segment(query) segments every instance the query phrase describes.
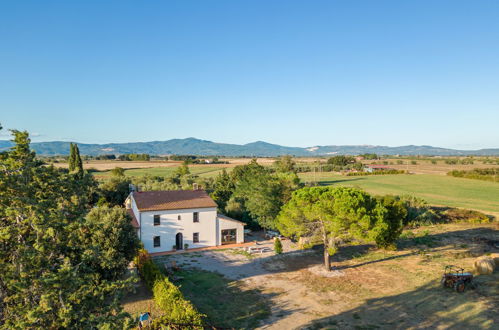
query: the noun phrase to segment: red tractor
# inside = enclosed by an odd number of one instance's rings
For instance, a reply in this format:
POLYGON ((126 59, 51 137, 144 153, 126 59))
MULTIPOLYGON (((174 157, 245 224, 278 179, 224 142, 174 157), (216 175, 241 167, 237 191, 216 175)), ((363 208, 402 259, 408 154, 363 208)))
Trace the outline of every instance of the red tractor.
POLYGON ((445 266, 445 270, 441 280, 441 286, 446 287, 454 288, 456 292, 460 293, 464 292, 467 286, 473 286, 473 275, 468 272, 464 272, 464 269, 451 265, 445 266))

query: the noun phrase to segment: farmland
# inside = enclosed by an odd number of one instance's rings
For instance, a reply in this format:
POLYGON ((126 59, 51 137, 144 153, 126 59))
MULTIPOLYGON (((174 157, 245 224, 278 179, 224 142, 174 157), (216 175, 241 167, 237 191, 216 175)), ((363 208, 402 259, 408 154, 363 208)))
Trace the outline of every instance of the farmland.
MULTIPOLYGON (((358 187, 374 194, 393 194, 400 195, 409 194, 423 198, 433 205, 467 208, 482 211, 497 216, 499 215, 499 184, 492 182, 488 182, 470 179, 450 177, 445 174, 452 170, 468 170, 476 168, 499 167, 498 165, 483 164, 479 161, 475 161, 475 164, 457 165, 446 164, 443 160, 432 161, 425 159, 416 160, 416 164, 407 159, 403 160, 403 164, 397 164, 397 159, 387 159, 383 161, 396 169, 407 170, 414 175, 391 175, 350 177, 330 172, 320 172, 320 165, 318 165, 317 172, 298 173, 303 183, 316 183, 320 185, 341 185, 358 187)), ((110 170, 116 167, 121 167, 125 169, 125 174, 132 177, 145 175, 162 176, 171 176, 182 163, 178 161, 84 161, 84 168, 97 170, 94 174, 97 179, 105 180, 111 176, 110 170)), ((215 177, 224 169, 230 172, 234 166, 248 163, 250 158, 228 158, 223 160, 229 164, 194 164, 189 166, 190 172, 195 175, 202 177, 215 177)), ((304 158, 295 158, 297 165, 310 165, 325 161, 324 159, 304 158)), ((263 165, 271 166, 275 159, 259 157, 258 162, 263 165)), ((67 163, 55 163, 56 166, 65 167, 67 163)), ((367 164, 372 161, 362 161, 367 164)))
POLYGON ((398 195, 411 194, 423 198, 433 205, 448 206, 474 209, 499 215, 499 184, 492 182, 450 177, 446 176, 425 174, 413 175, 387 175, 354 177, 350 177, 328 173, 304 173, 299 175, 304 182, 316 181, 321 185, 341 185, 358 187, 374 194, 393 194, 398 195))

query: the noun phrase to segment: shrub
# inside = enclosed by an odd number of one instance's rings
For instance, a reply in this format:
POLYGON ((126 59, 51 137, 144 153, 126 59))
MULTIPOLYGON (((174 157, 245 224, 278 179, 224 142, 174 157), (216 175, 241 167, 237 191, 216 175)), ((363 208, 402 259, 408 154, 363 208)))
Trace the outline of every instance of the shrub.
POLYGON ((277 236, 274 240, 274 250, 276 254, 281 254, 282 252, 282 243, 281 241, 277 236))
POLYGON ((405 203, 407 210, 407 215, 404 221, 404 225, 414 226, 425 225, 429 225, 434 224, 440 220, 439 215, 429 206, 425 200, 414 196, 406 195, 399 198, 405 203))
POLYGON ((452 222, 458 222, 479 223, 487 223, 491 221, 488 216, 482 213, 477 211, 464 209, 453 208, 442 212, 442 216, 446 218, 447 221, 452 222))
POLYGON ((163 328, 164 325, 173 325, 177 323, 198 325, 202 325, 202 319, 204 315, 198 312, 195 308, 189 301, 185 299, 179 288, 169 281, 169 279, 162 273, 158 267, 150 258, 146 250, 141 250, 136 258, 136 264, 139 270, 139 274, 149 288, 153 293, 153 298, 158 307, 161 309, 164 315, 158 319, 154 320, 153 328, 163 328))

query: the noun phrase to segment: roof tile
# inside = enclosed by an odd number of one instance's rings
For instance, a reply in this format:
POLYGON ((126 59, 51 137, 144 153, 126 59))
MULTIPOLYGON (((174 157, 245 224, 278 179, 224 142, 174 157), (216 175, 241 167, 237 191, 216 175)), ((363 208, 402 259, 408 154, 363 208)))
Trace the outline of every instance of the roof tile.
POLYGON ((133 192, 132 194, 137 206, 140 211, 171 210, 179 209, 202 208, 216 208, 217 205, 204 190, 175 190, 171 191, 157 191, 133 192))

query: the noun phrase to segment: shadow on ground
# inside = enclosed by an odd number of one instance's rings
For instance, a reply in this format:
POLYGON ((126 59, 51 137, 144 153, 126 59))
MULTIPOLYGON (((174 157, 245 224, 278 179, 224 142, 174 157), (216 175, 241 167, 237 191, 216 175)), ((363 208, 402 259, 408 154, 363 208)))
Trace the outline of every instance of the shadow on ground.
MULTIPOLYGON (((195 252, 192 257, 188 253, 179 255, 165 256, 154 258, 156 262, 168 264, 169 260, 184 260, 179 263, 184 264, 187 268, 196 267, 219 273, 231 279, 240 279, 272 273, 286 273, 308 268, 322 263, 322 246, 315 246, 312 250, 305 250, 289 251, 279 255, 270 255, 241 262, 227 257, 216 251, 195 252)), ((474 257, 496 250, 495 246, 499 243, 499 231, 488 227, 473 228, 434 234, 420 233, 413 237, 398 239, 398 251, 407 251, 407 253, 370 260, 348 265, 340 266, 336 269, 358 268, 362 266, 405 257, 418 253, 428 248, 438 248, 449 246, 446 250, 458 249, 465 252, 456 252, 456 258, 465 257, 474 257)), ((333 268, 337 262, 357 259, 370 252, 375 246, 371 244, 340 246, 338 253, 332 257, 333 268)))
POLYGON ((300 328, 305 329, 431 329, 439 328, 446 329, 491 329, 499 323, 499 315, 497 311, 497 285, 493 284, 499 280, 498 274, 477 278, 479 285, 476 290, 469 290, 461 294, 457 293, 450 289, 441 288, 438 283, 428 283, 412 291, 396 295, 366 300, 364 304, 352 309, 333 316, 316 320, 300 328), (478 300, 480 304, 472 304, 478 300))
POLYGON ((183 278, 177 283, 184 296, 193 303, 200 312, 206 315, 206 319, 207 323, 218 327, 227 327, 241 329, 249 329, 256 328, 261 320, 268 318, 272 312, 279 314, 283 317, 290 314, 300 312, 300 309, 290 306, 278 306, 275 304, 270 305, 270 301, 275 301, 275 297, 281 293, 277 292, 265 292, 259 289, 249 289, 241 281, 232 281, 225 278, 221 275, 211 272, 198 269, 180 271, 177 275, 183 278))

